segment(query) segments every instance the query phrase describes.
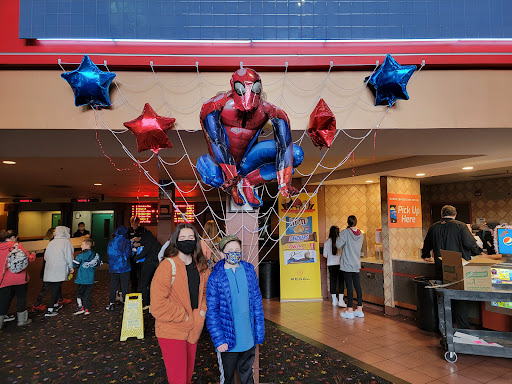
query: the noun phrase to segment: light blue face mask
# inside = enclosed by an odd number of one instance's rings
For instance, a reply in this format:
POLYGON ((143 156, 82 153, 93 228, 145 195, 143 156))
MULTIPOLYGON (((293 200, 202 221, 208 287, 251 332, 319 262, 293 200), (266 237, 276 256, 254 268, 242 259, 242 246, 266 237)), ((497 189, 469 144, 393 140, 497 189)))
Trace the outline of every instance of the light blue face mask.
POLYGON ((229 253, 225 253, 226 261, 230 264, 234 264, 232 265, 239 263, 241 259, 241 252, 227 252, 229 253))

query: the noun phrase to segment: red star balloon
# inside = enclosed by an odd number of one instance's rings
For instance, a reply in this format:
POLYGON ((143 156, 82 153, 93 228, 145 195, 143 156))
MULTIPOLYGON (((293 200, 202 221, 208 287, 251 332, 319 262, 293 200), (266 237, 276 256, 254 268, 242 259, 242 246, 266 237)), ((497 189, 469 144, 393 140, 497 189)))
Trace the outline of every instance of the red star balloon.
POLYGON ((172 144, 168 138, 166 132, 174 127, 175 119, 166 117, 159 116, 148 103, 146 103, 142 114, 134 120, 124 123, 125 128, 126 127, 136 135, 137 147, 139 153, 145 150, 150 149, 157 154, 160 148, 172 148, 172 144))
POLYGON ((311 114, 308 126, 308 133, 314 145, 321 148, 324 146, 330 148, 333 140, 336 134, 336 121, 333 113, 323 99, 320 100, 311 114))

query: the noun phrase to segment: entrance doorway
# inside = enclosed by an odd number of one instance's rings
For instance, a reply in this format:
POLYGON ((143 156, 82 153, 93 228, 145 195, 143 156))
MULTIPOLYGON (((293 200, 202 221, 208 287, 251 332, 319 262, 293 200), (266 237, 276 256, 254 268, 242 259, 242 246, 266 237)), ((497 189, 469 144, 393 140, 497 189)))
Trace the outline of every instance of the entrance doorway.
POLYGON ((110 236, 113 231, 113 213, 92 213, 91 236, 95 244, 94 249, 100 256, 103 261, 108 261, 107 250, 108 243, 110 239, 110 236))

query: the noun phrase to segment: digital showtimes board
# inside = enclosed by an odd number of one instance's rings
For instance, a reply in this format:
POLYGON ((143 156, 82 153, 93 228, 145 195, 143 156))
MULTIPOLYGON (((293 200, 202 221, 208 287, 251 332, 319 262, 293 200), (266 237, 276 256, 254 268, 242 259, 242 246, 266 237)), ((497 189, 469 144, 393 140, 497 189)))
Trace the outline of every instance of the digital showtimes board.
POLYGON ((156 223, 158 219, 158 215, 157 204, 133 204, 131 207, 131 216, 139 217, 140 221, 140 224, 151 224, 156 223))
POLYGON ((189 223, 194 223, 195 221, 195 204, 176 203, 175 205, 176 207, 174 211, 174 217, 173 221, 175 224, 188 222, 189 223), (185 218, 183 216, 184 214, 185 218))

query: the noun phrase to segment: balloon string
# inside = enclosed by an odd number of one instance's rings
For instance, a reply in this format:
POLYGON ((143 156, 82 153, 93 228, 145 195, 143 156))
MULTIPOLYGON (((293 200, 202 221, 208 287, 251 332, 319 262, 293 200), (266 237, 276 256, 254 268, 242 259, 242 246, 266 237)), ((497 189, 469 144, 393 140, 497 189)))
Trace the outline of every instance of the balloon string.
MULTIPOLYGON (((114 166, 116 170, 120 172, 124 171, 128 171, 131 169, 129 168, 118 168, 112 158, 106 154, 102 144, 98 136, 98 132, 97 121, 96 122, 96 128, 95 133, 96 139, 104 156, 108 159, 109 159, 110 163, 114 166)), ((96 114, 95 116, 95 121, 96 119, 96 114)))
POLYGON ((376 140, 377 130, 375 130, 374 134, 373 151, 373 167, 375 167, 375 162, 376 146, 376 140))

